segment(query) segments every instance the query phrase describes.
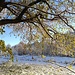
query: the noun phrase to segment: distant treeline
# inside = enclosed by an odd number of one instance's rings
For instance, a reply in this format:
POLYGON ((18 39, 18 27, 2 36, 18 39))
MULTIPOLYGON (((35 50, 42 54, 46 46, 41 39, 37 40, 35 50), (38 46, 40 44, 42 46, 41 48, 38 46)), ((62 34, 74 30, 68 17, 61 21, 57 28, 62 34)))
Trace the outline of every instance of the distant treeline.
POLYGON ((49 38, 45 38, 41 41, 40 42, 36 41, 34 43, 30 44, 29 43, 27 44, 22 43, 24 42, 20 42, 19 44, 12 47, 13 51, 13 54, 24 55, 28 54, 33 55, 39 55, 43 54, 44 55, 48 55, 53 56, 51 55, 56 56, 66 56, 75 57, 75 45, 74 47, 75 43, 75 36, 74 35, 64 34, 56 34, 56 36, 54 36, 56 40, 52 40, 49 38))

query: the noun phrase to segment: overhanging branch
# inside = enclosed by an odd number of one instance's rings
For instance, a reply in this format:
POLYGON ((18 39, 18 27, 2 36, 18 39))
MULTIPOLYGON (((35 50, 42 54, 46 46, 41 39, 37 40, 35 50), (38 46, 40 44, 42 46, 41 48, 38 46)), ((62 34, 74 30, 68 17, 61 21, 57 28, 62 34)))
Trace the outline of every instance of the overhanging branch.
POLYGON ((34 17, 28 18, 22 20, 16 19, 6 19, 0 20, 0 26, 7 24, 10 24, 23 22, 30 22, 31 21, 38 16, 40 15, 38 14, 37 16, 37 13, 34 17))

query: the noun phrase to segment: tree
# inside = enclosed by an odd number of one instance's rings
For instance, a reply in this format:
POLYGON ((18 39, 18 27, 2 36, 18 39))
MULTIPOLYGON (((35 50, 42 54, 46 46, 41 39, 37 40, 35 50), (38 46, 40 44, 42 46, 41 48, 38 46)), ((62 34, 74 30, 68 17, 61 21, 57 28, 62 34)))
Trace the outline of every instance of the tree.
POLYGON ((55 40, 56 38, 55 45, 57 48, 58 49, 54 51, 56 52, 57 50, 58 54, 63 55, 74 57, 75 57, 75 45, 74 47, 75 43, 75 35, 73 34, 68 33, 64 34, 59 34, 59 33, 55 35, 54 36, 55 40))
MULTIPOLYGON (((75 40, 73 43, 73 41, 75 38, 75 36, 73 39, 72 37, 67 35, 68 36, 63 35, 63 31, 71 31, 75 33, 74 20, 75 22, 75 0, 12 0, 8 1, 4 0, 0 0, 0 12, 2 16, 0 16, 0 33, 3 33, 4 29, 3 30, 3 26, 7 26, 13 28, 14 33, 18 32, 17 33, 18 37, 19 36, 21 35, 21 39, 22 38, 26 40, 27 39, 30 45, 31 43, 31 41, 36 41, 33 39, 37 38, 38 40, 37 34, 37 32, 40 37, 39 39, 41 40, 41 39, 44 35, 44 38, 51 38, 52 40, 50 41, 55 42, 56 42, 55 44, 57 47, 57 49, 61 47, 63 48, 61 49, 65 49, 70 51, 70 48, 72 51, 72 44, 74 44, 75 44, 75 40), (65 42, 64 44, 63 39, 65 42), (66 39, 68 39, 68 40, 64 40, 66 39), (66 47, 63 46, 65 45, 66 47), (71 42, 72 40, 72 43, 71 42)), ((1 48, 5 48, 2 44, 2 46, 0 45, 1 48)), ((9 51, 10 54, 11 52, 11 50, 7 50, 9 51)), ((7 49, 2 50, 4 51, 7 49)), ((57 53, 56 51, 55 53, 57 53)))
POLYGON ((0 40, 0 51, 1 49, 4 53, 6 50, 5 42, 2 40, 0 40))
POLYGON ((11 48, 11 45, 9 44, 5 47, 10 48, 11 48))
POLYGON ((9 20, 9 17, 3 16, 5 17, 1 18, 0 22, 0 26, 8 24, 20 23, 21 24, 20 26, 21 28, 23 23, 22 23, 23 21, 26 26, 28 23, 28 26, 32 24, 35 26, 41 26, 46 33, 52 38, 47 29, 49 26, 49 31, 53 32, 54 34, 55 32, 49 25, 48 26, 46 22, 49 22, 50 20, 51 24, 54 24, 55 27, 56 23, 55 25, 54 23, 58 22, 59 24, 63 23, 62 26, 63 28, 65 24, 66 26, 70 27, 73 31, 75 31, 74 27, 71 25, 69 24, 72 22, 74 22, 74 18, 75 12, 74 14, 75 9, 74 11, 75 2, 74 0, 70 1, 71 0, 62 0, 64 1, 60 0, 62 1, 58 0, 52 0, 54 1, 50 0, 19 0, 15 2, 15 0, 13 0, 13 3, 12 0, 8 1, 10 2, 4 0, 0 0, 0 3, 1 13, 4 9, 7 10, 6 15, 11 17, 9 20), (63 11, 62 9, 63 7, 63 11))
MULTIPOLYGON (((0 40, 0 49, 4 55, 5 52, 6 53, 10 55, 10 59, 14 60, 13 59, 13 55, 12 50, 10 47, 6 47, 5 42, 2 40, 0 40)), ((5 54, 5 55, 6 55, 7 54, 5 54)))
MULTIPOLYGON (((57 40, 57 43, 60 39, 55 39, 54 40, 54 35, 56 36, 58 34, 63 33, 63 31, 68 31, 75 32, 74 25, 69 25, 72 24, 73 24, 75 20, 74 17, 75 13, 73 12, 75 12, 74 8, 75 4, 75 1, 74 0, 70 1, 72 0, 16 0, 18 1, 14 0, 13 1, 11 0, 8 1, 4 0, 0 0, 0 13, 4 15, 2 17, 1 15, 0 22, 0 31, 1 33, 5 32, 4 29, 5 26, 9 26, 8 27, 13 29, 14 34, 18 34, 16 35, 19 36, 26 42, 28 42, 25 40, 29 40, 28 41, 30 45, 31 43, 37 41, 35 40, 39 40, 41 41, 43 37, 46 38, 51 38, 53 42, 54 41, 57 40)), ((63 37, 64 39, 63 35, 62 37, 60 34, 61 38, 63 37)), ((62 41, 59 43, 60 44, 62 41)))

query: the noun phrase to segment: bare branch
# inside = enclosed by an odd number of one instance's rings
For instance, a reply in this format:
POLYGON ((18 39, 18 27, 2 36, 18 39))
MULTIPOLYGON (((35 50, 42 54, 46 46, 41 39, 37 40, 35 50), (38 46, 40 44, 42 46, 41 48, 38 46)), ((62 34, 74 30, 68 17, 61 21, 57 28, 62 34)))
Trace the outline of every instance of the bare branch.
POLYGON ((59 17, 66 25, 72 29, 73 29, 74 33, 75 32, 75 28, 74 30, 73 26, 69 25, 59 14, 59 17))
POLYGON ((37 20, 38 18, 39 23, 44 30, 47 34, 49 36, 51 36, 49 37, 53 39, 53 37, 46 31, 39 18, 37 16, 37 20))

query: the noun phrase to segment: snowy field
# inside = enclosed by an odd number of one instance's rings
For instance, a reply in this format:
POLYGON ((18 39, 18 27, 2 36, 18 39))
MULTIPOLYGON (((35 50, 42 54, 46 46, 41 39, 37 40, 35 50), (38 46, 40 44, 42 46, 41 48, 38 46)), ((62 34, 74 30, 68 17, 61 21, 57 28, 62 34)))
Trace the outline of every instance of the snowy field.
POLYGON ((43 58, 40 56, 33 56, 33 59, 32 56, 28 55, 24 55, 20 56, 19 55, 15 55, 14 57, 14 61, 12 66, 11 67, 8 62, 8 65, 9 66, 5 66, 1 64, 9 60, 9 57, 3 57, 5 56, 0 57, 0 65, 1 63, 0 68, 0 75, 15 75, 13 74, 18 75, 75 75, 75 58, 65 57, 53 57, 47 56, 43 58))
MULTIPOLYGON (((68 57, 64 57, 54 56, 46 56, 43 58, 40 56, 33 56, 33 59, 32 56, 28 55, 24 55, 20 56, 19 55, 15 55, 14 58, 14 63, 18 63, 25 64, 23 63, 36 64, 48 64, 52 62, 55 62, 65 66, 71 64, 74 66, 75 66, 75 58, 68 57)), ((0 64, 9 60, 9 57, 1 56, 0 59, 0 64)))

